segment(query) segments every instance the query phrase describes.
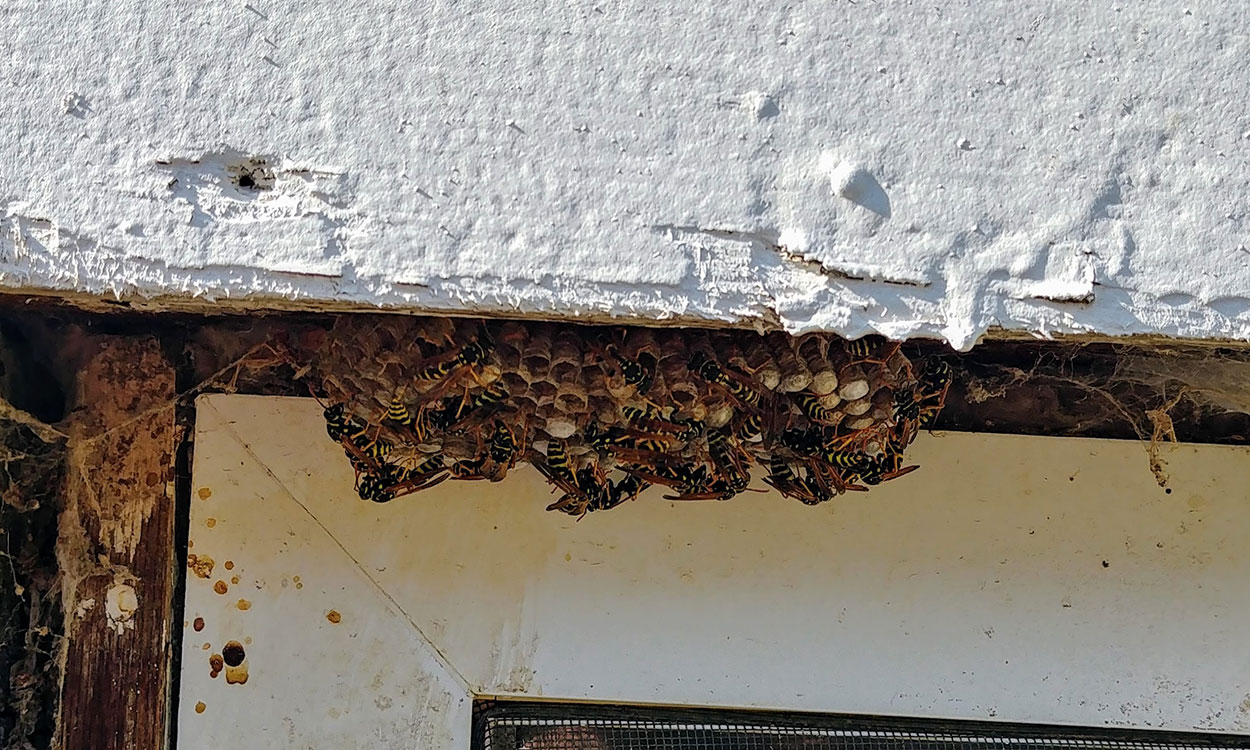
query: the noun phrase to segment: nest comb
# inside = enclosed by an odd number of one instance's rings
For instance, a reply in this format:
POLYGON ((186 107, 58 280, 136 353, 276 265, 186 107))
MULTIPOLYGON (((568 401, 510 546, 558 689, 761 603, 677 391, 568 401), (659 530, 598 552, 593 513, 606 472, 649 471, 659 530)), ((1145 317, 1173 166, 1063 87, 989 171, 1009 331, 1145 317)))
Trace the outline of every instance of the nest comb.
POLYGON ((847 491, 860 491, 916 469, 904 463, 905 450, 943 407, 951 375, 943 362, 912 363, 895 344, 875 336, 850 342, 829 334, 788 335, 584 326, 394 316, 374 319, 344 318, 310 350, 299 351, 303 373, 324 403, 328 434, 341 444, 357 475, 356 489, 361 498, 383 503, 449 479, 500 481, 521 461, 532 464, 563 494, 547 508, 578 514, 615 507, 653 485, 665 486, 668 500, 728 499, 747 489, 753 466, 765 469, 764 481, 784 495, 815 506, 847 491))

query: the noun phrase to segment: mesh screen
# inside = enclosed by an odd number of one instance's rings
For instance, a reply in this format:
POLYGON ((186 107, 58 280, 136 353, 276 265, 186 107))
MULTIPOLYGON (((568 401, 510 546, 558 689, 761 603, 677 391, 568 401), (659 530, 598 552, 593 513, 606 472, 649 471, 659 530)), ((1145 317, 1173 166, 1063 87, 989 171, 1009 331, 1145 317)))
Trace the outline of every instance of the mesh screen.
POLYGON ((1110 730, 969 722, 898 720, 881 718, 729 711, 695 711, 574 705, 520 704, 500 702, 480 704, 476 719, 475 742, 476 750, 955 750, 961 748, 1026 750, 1039 749, 1152 750, 1194 748, 1250 748, 1250 737, 1110 730))

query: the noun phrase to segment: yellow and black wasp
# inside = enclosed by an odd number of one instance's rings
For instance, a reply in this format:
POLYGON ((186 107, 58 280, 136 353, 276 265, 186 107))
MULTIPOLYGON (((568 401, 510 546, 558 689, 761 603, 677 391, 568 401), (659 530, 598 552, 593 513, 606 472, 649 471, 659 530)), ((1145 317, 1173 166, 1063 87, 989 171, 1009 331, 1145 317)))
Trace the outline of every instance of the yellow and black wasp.
POLYGON ((797 404, 804 415, 814 422, 832 423, 837 421, 839 415, 834 411, 823 406, 815 395, 805 392, 792 393, 792 400, 797 404))
POLYGON ((832 499, 833 494, 829 487, 814 473, 810 469, 805 476, 798 474, 782 456, 774 453, 770 459, 768 475, 763 480, 784 495, 797 499, 806 505, 816 505, 832 499))
POLYGON ((448 477, 442 456, 435 455, 413 468, 405 468, 395 465, 385 464, 378 470, 363 471, 357 482, 357 492, 362 499, 380 503, 388 502, 398 497, 437 485, 448 477))
POLYGON ((741 404, 757 408, 761 400, 761 394, 759 389, 753 385, 743 376, 723 368, 701 351, 697 351, 688 359, 687 368, 704 380, 720 387, 741 404))
POLYGON ((658 453, 666 452, 670 447, 670 441, 660 434, 651 434, 618 426, 612 426, 602 430, 592 423, 584 430, 584 438, 595 448, 602 451, 625 450, 658 453))
POLYGON ((471 342, 459 348, 437 355, 423 363, 415 374, 416 380, 430 382, 439 381, 447 378, 462 368, 470 367, 483 363, 493 350, 494 343, 486 327, 483 323, 479 326, 476 338, 471 342))
POLYGON ((639 355, 635 360, 623 355, 615 343, 608 343, 601 348, 600 358, 606 360, 610 358, 620 370, 623 381, 627 385, 633 386, 637 394, 645 396, 650 390, 655 378, 657 363, 652 355, 646 354, 639 355))

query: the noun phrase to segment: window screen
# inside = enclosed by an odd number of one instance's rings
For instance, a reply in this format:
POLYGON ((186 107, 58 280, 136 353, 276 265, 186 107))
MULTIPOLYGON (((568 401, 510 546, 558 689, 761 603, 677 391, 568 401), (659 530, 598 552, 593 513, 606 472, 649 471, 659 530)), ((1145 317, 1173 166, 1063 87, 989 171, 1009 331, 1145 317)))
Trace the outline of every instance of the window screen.
POLYGON ((1250 748, 1250 737, 973 722, 934 721, 838 715, 600 706, 596 705, 480 701, 475 710, 474 750, 957 750, 965 748, 1019 750, 1181 750, 1191 748, 1250 748))

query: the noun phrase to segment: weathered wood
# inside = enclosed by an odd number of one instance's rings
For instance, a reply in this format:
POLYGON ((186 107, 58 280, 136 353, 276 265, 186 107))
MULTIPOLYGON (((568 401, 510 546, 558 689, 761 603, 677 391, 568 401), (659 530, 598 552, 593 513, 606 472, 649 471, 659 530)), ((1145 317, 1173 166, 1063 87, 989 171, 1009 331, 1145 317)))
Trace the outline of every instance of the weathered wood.
POLYGON ((158 341, 149 337, 108 337, 89 341, 86 361, 77 374, 76 406, 67 426, 70 439, 69 474, 58 544, 63 579, 67 645, 57 745, 66 750, 142 750, 166 747, 170 674, 172 600, 175 589, 173 463, 175 440, 173 367, 162 354, 158 341))

